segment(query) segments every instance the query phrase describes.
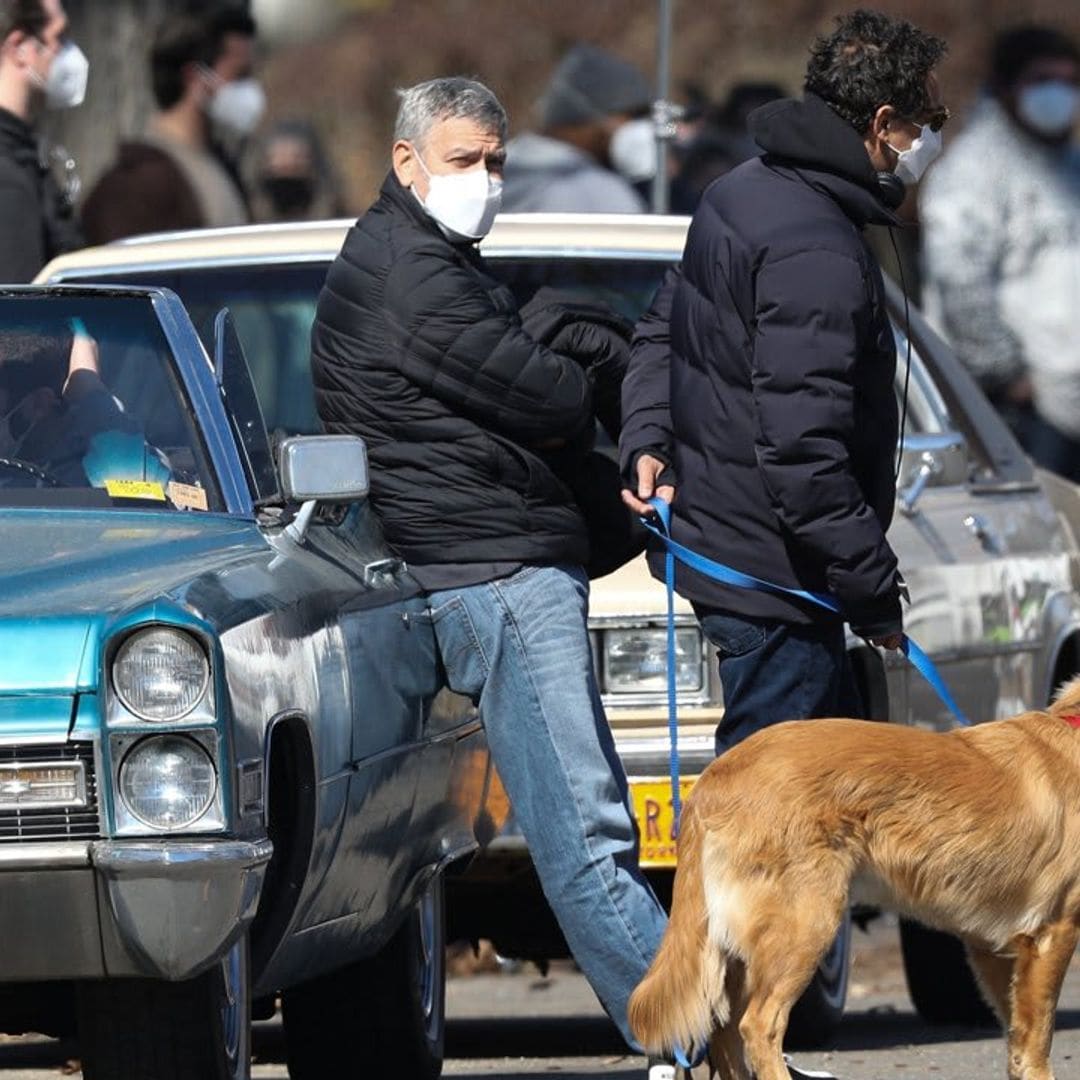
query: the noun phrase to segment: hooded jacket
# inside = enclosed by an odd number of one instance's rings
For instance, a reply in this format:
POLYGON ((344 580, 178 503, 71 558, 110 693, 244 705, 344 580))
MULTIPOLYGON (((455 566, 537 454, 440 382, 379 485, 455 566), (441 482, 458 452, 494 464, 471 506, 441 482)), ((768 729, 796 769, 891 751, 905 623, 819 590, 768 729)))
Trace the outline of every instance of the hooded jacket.
POLYGON ((74 221, 71 207, 42 160, 38 139, 32 127, 19 117, 4 109, 0 109, 0 284, 29 283, 47 262, 56 255, 81 246, 81 239, 74 221))
MULTIPOLYGON (((669 276, 638 328, 623 394, 622 463, 628 482, 638 454, 650 449, 671 461, 675 471, 674 538, 711 558, 778 585, 832 594, 856 631, 873 637, 901 629, 897 562, 885 536, 893 512, 897 408, 894 394, 895 344, 886 312, 881 272, 862 235, 864 225, 897 223, 880 198, 876 172, 855 129, 809 93, 804 99, 773 102, 751 115, 751 132, 765 152, 719 179, 706 192, 690 226, 681 271, 669 276)), ((720 585, 679 564, 678 590, 700 608, 718 609, 753 618, 803 624, 831 617, 821 608, 792 598, 720 585)), ((662 559, 652 555, 653 572, 661 577, 662 559)))
POLYGON ((502 562, 584 564, 588 556, 587 528, 570 491, 544 458, 544 448, 574 442, 593 420, 592 383, 584 365, 540 343, 524 329, 512 292, 490 275, 473 242, 449 241, 415 196, 390 173, 376 202, 350 231, 321 291, 312 333, 312 368, 318 412, 328 432, 355 434, 366 439, 371 465, 371 499, 388 541, 405 559, 418 565, 502 562))
POLYGON ((524 132, 508 144, 502 204, 503 212, 641 213, 646 209, 644 202, 632 186, 619 174, 602 166, 590 155, 566 142, 538 133, 524 132))

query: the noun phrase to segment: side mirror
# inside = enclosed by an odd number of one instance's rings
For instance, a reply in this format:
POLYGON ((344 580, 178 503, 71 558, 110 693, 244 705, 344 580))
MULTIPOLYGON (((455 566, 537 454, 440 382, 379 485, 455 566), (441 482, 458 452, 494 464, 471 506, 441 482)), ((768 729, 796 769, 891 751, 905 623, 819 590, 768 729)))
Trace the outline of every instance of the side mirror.
POLYGON ((898 493, 898 503, 900 511, 909 517, 915 514, 917 502, 927 487, 963 484, 968 480, 970 466, 965 440, 959 432, 947 431, 933 434, 913 434, 906 437, 901 448, 900 481, 903 486, 898 493))
POLYGON ((361 438, 349 435, 292 436, 282 442, 279 452, 279 470, 282 493, 287 501, 301 502, 302 506, 297 518, 287 527, 288 533, 299 542, 303 537, 317 502, 352 502, 366 497, 369 491, 369 476, 366 446, 361 438))

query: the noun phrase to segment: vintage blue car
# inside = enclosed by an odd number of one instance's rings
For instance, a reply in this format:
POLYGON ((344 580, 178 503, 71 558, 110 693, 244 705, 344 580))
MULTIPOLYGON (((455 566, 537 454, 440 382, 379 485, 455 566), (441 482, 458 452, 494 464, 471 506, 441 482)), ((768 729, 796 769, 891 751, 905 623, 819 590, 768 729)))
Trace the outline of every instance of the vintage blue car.
POLYGON ((465 858, 503 824, 481 727, 473 706, 443 689, 428 608, 404 567, 387 552, 365 501, 368 468, 362 440, 322 436, 287 438, 272 452, 243 354, 226 312, 217 318, 211 358, 178 299, 165 290, 89 287, 0 290, 0 901, 5 943, 0 958, 0 1030, 62 1031, 75 1017, 85 1076, 97 1080, 222 1080, 249 1076, 250 1014, 281 994, 292 1077, 367 1075, 436 1076, 441 1068, 443 1015, 443 869, 465 858))

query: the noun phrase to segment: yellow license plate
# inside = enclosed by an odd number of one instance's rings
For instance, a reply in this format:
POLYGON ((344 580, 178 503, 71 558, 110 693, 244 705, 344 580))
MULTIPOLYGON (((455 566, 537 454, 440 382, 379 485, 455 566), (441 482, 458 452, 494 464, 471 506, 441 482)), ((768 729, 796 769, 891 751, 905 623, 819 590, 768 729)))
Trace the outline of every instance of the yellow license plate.
MULTIPOLYGON (((676 864, 676 842, 674 834, 674 818, 670 781, 633 781, 630 786, 633 812, 637 821, 640 835, 640 853, 639 862, 642 868, 673 868, 676 864)), ((693 786, 694 780, 680 780, 680 794, 684 801, 693 786)))

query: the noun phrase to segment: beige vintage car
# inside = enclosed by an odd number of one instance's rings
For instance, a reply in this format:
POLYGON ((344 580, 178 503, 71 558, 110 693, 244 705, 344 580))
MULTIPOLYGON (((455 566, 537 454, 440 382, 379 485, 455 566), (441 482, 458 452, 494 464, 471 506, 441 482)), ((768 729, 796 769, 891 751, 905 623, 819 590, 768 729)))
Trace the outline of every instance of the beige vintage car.
MULTIPOLYGON (((911 362, 897 514, 889 535, 912 593, 907 628, 936 661, 965 713, 980 722, 1046 703, 1056 683, 1080 670, 1080 613, 1076 529, 1080 519, 1076 488, 1035 470, 950 351, 913 309, 908 340, 902 296, 891 287, 890 302, 900 353, 897 393, 902 393, 909 344, 911 362)), ((44 270, 40 281, 160 284, 180 294, 206 341, 211 340, 215 313, 228 305, 242 339, 270 427, 305 433, 317 426, 308 369, 308 336, 318 289, 350 223, 339 221, 146 237, 60 257, 44 270)), ((593 585, 590 616, 594 655, 607 711, 631 785, 642 837, 642 862, 661 897, 669 897, 675 857, 671 826, 666 699, 665 594, 640 559, 593 585)), ((522 301, 544 284, 577 291, 634 318, 646 307, 664 271, 680 258, 688 219, 656 216, 505 215, 499 219, 481 250, 522 301)), ((538 890, 522 840, 510 827, 448 887, 451 933, 488 937, 507 955, 554 956, 562 941, 538 890)), ((712 760, 714 730, 723 713, 716 664, 685 603, 677 602, 679 751, 686 785, 712 760)), ((871 717, 944 729, 953 721, 929 687, 894 654, 886 656, 853 636, 848 643, 871 717)), ((964 1017, 978 1002, 958 953, 950 959, 919 927, 903 923, 903 941, 912 993, 923 1015, 944 1019, 964 1017)), ((822 1031, 838 1016, 846 985, 845 940, 822 974, 810 1021, 822 1031)))

